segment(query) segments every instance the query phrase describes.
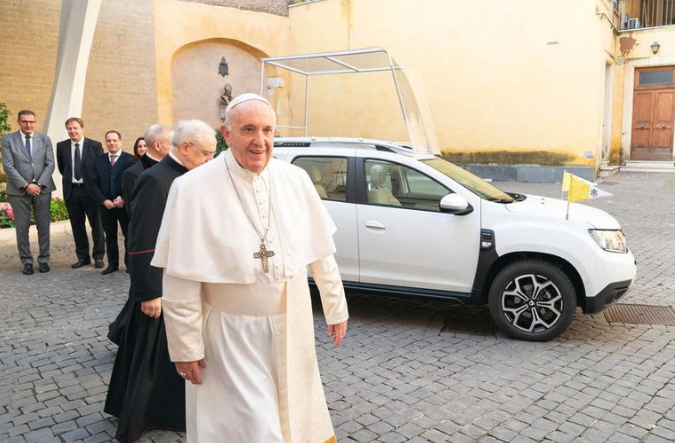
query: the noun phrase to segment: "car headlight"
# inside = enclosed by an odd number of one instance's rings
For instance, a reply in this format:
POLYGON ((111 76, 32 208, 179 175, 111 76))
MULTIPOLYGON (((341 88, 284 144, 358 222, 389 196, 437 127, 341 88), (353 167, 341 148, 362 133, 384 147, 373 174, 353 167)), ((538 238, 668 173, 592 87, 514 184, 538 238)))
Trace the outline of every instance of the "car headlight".
POLYGON ((606 251, 618 253, 627 253, 628 250, 625 236, 621 230, 605 230, 589 229, 589 233, 600 247, 606 251))

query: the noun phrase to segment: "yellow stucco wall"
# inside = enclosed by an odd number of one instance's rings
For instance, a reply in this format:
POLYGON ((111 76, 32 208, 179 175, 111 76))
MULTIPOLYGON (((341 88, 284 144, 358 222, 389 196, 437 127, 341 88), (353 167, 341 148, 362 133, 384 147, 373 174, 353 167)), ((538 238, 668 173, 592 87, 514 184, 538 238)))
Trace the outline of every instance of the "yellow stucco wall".
MULTIPOLYGON (((172 0, 154 0, 155 12, 155 35, 157 82, 157 105, 159 122, 173 125, 172 96, 172 81, 171 74, 173 57, 183 47, 197 42, 215 39, 227 41, 232 44, 243 43, 246 49, 259 58, 273 54, 285 54, 289 52, 289 20, 285 17, 257 12, 245 11, 233 8, 219 7, 195 3, 189 3, 172 0)), ((197 68, 193 75, 198 78, 202 73, 197 68)))
MULTIPOLYGON (((539 150, 572 155, 572 163, 599 166, 602 160, 617 161, 621 150, 629 150, 633 75, 636 67, 675 65, 675 26, 620 34, 611 24, 619 19, 608 0, 521 0, 516 11, 511 2, 428 0, 419 2, 384 0, 321 0, 290 7, 288 17, 171 0, 154 0, 158 108, 159 120, 174 124, 171 69, 177 55, 192 45, 210 40, 238 44, 255 57, 287 55, 381 46, 387 48, 400 64, 415 70, 416 86, 426 96, 440 147, 452 151, 503 150, 518 151, 539 150), (628 36, 636 38, 637 44, 621 63, 618 38, 628 36), (654 40, 661 42, 661 51, 654 57, 649 47, 654 40)), ((363 83, 355 76, 314 78, 310 80, 309 128, 312 135, 343 135, 401 140, 406 138, 389 75, 372 75, 363 83)), ((301 125, 305 117, 303 106, 304 78, 273 69, 268 76, 283 77, 284 86, 269 90, 282 124, 301 125)), ((201 66, 193 75, 200 76, 201 66)))
MULTIPOLYGON (((471 150, 510 149, 570 152, 579 157, 578 162, 597 163, 600 150, 606 59, 612 55, 614 42, 610 23, 596 12, 596 3, 585 0, 548 1, 521 0, 515 12, 512 3, 487 0, 457 1, 427 0, 423 3, 382 0, 325 0, 292 7, 289 13, 293 53, 300 53, 379 46, 388 48, 399 62, 416 68, 427 96, 441 148, 471 150), (595 157, 584 160, 586 150, 595 157)), ((363 113, 367 127, 387 127, 390 123, 375 111, 363 113)), ((324 117, 313 116, 314 122, 328 127, 337 125, 335 113, 328 113, 324 117)), ((329 109, 340 108, 332 100, 329 109)), ((608 2, 597 0, 600 7, 608 2)))

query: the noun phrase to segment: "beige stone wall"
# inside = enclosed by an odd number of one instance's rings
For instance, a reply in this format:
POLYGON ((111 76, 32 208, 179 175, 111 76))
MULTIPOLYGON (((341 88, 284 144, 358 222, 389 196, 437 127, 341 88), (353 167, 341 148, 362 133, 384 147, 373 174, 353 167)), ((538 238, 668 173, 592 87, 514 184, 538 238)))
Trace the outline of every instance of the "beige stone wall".
POLYGON ((61 2, 57 0, 2 0, 0 4, 0 102, 4 102, 12 112, 10 119, 13 130, 19 129, 16 121, 18 112, 23 109, 30 109, 36 112, 38 120, 38 131, 43 132, 47 108, 49 104, 55 72, 61 2))
MULTIPOLYGON (((85 122, 85 135, 102 141, 106 130, 113 128, 121 132, 125 142, 124 149, 131 150, 133 139, 142 134, 147 126, 157 121, 157 101, 154 53, 153 0, 103 0, 95 34, 87 75, 82 116, 85 122)), ((2 0, 0 4, 0 101, 5 102, 13 113, 11 117, 13 129, 17 129, 16 114, 22 109, 31 109, 37 113, 38 131, 42 131, 51 96, 55 73, 61 5, 60 0, 2 0)))
POLYGON ((288 11, 287 0, 181 0, 190 3, 199 3, 218 6, 229 7, 240 9, 286 16, 288 15, 288 11))
POLYGON ((86 134, 92 138, 103 141, 105 132, 110 129, 118 130, 123 136, 123 148, 131 152, 134 139, 143 135, 145 128, 157 121, 157 108, 156 75, 154 57, 155 50, 154 33, 154 5, 152 0, 103 0, 93 43, 87 75, 83 112, 86 134))

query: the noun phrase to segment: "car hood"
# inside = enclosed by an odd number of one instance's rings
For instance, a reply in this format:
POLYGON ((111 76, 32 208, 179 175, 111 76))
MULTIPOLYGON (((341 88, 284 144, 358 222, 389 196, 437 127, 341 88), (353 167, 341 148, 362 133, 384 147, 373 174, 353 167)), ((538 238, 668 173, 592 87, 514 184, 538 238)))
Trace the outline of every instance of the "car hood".
MULTIPOLYGON (((509 212, 536 217, 543 217, 553 219, 560 219, 564 220, 566 218, 568 203, 562 200, 533 195, 527 195, 525 200, 504 205, 509 212)), ((569 220, 586 223, 597 229, 620 229, 620 225, 616 219, 606 212, 592 207, 576 203, 569 203, 569 220)))

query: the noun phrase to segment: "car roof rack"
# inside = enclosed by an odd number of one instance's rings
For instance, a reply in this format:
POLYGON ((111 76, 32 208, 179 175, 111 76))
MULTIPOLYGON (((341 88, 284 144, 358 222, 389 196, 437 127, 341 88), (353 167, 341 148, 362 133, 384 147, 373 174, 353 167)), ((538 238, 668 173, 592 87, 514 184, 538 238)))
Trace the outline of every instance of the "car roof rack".
POLYGON ((412 147, 393 141, 374 140, 358 138, 338 137, 280 137, 274 139, 274 147, 284 148, 297 147, 301 148, 308 147, 329 147, 336 148, 365 149, 375 150, 383 152, 389 152, 407 155, 412 155, 413 151, 412 147))
POLYGON ((288 141, 275 141, 274 143, 274 147, 310 147, 311 143, 310 142, 288 141))

